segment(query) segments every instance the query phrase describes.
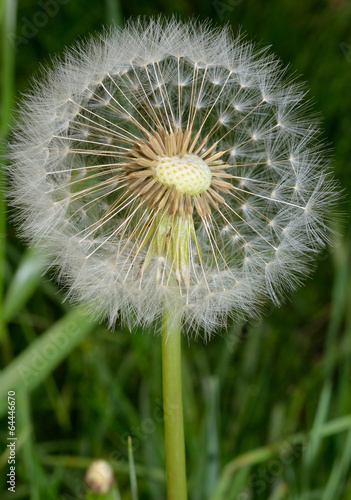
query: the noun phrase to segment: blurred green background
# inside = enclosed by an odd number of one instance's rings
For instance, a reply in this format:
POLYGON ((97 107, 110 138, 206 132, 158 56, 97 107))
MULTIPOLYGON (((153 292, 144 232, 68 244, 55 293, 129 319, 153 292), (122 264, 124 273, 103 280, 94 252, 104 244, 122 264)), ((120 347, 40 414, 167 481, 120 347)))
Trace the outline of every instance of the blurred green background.
MULTIPOLYGON (((331 148, 335 173, 346 192, 339 209, 344 213, 333 248, 319 256, 314 276, 280 309, 270 309, 263 321, 233 327, 205 345, 184 339, 184 400, 190 500, 283 500, 351 500, 351 320, 350 243, 351 141, 351 2, 344 0, 265 0, 167 0, 124 1, 106 0, 0 0, 1 39, 1 154, 5 154, 5 142, 13 104, 28 87, 31 74, 40 72, 40 65, 78 38, 100 31, 102 27, 138 14, 176 13, 185 18, 192 16, 239 28, 255 41, 270 47, 290 69, 290 74, 302 75, 323 118, 324 135, 331 148)), ((64 294, 44 271, 44 258, 26 250, 18 239, 5 205, 6 178, 1 170, 0 245, 1 337, 0 412, 1 419, 0 490, 2 499, 87 499, 82 476, 93 458, 106 458, 113 466, 122 500, 137 498, 129 483, 128 436, 132 436, 139 499, 165 499, 164 453, 162 416, 160 338, 149 332, 130 332, 122 328, 112 332, 83 315, 82 311, 62 301, 64 294), (7 492, 8 457, 7 390, 16 391, 17 478, 16 493, 7 492)))

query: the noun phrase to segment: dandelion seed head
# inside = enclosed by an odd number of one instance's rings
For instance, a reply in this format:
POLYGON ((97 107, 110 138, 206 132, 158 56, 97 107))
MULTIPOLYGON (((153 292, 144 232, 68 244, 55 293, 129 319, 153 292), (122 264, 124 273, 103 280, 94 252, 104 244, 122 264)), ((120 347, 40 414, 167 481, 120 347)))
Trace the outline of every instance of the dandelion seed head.
POLYGON ((115 28, 67 52, 65 60, 57 62, 22 103, 11 148, 12 203, 17 207, 23 235, 48 253, 61 281, 67 284, 69 298, 86 304, 113 327, 119 317, 130 326, 150 324, 161 316, 165 300, 171 300, 182 319, 184 332, 201 333, 206 341, 215 330, 226 325, 227 317, 242 318, 257 317, 264 300, 271 299, 277 304, 305 278, 315 253, 329 241, 332 207, 340 194, 328 170, 328 159, 319 139, 318 124, 312 116, 301 85, 286 81, 285 71, 267 50, 258 50, 240 36, 234 37, 229 28, 216 28, 207 23, 160 18, 131 20, 124 29, 115 28))

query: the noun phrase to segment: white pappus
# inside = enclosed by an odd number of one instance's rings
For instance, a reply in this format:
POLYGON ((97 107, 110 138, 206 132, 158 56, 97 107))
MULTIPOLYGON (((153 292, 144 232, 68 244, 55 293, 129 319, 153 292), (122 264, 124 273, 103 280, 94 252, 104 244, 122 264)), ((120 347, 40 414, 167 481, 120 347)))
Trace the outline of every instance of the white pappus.
POLYGON ((71 298, 85 304, 113 326, 119 317, 130 325, 150 323, 162 315, 164 300, 171 301, 177 314, 181 314, 184 333, 202 333, 205 339, 226 323, 227 317, 246 318, 258 315, 262 305, 268 298, 277 303, 305 277, 315 254, 325 245, 331 230, 331 209, 339 195, 337 184, 329 174, 327 154, 319 139, 318 123, 312 114, 302 85, 288 81, 279 61, 266 50, 259 50, 240 36, 234 37, 228 27, 214 28, 210 23, 159 18, 130 20, 124 29, 115 28, 68 51, 63 61, 56 61, 54 66, 22 101, 10 149, 12 186, 12 203, 16 206, 23 236, 47 252, 71 298))

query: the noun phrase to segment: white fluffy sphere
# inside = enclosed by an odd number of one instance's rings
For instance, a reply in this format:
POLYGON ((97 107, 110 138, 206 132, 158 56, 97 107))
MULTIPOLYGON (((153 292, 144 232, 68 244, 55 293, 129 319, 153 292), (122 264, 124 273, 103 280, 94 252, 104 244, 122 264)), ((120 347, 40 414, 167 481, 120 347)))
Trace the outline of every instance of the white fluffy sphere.
POLYGON ((11 149, 12 198, 19 209, 22 233, 32 242, 44 248, 59 271, 59 278, 69 286, 69 296, 85 304, 113 325, 119 316, 130 325, 151 323, 161 315, 165 298, 173 302, 175 311, 182 316, 184 332, 204 330, 206 336, 225 323, 228 316, 248 318, 257 315, 261 305, 268 297, 277 303, 306 276, 312 258, 324 245, 329 235, 331 208, 339 194, 328 173, 326 153, 320 144, 317 123, 311 114, 301 85, 287 82, 279 62, 265 50, 258 51, 240 36, 235 38, 228 28, 214 28, 207 24, 158 18, 130 21, 124 29, 116 28, 67 52, 64 62, 57 62, 41 81, 34 83, 32 93, 23 100, 11 149))

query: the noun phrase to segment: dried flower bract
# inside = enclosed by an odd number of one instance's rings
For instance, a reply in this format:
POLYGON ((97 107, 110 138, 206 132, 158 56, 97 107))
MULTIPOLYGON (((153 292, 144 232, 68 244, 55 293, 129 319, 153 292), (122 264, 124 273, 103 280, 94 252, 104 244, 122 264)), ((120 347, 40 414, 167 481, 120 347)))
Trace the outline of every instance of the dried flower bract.
POLYGON ((205 338, 218 327, 225 324, 227 316, 248 317, 256 315, 262 303, 269 297, 277 303, 286 292, 294 288, 306 274, 313 255, 323 247, 328 238, 331 207, 339 194, 327 171, 327 158, 318 138, 318 128, 300 84, 287 82, 279 62, 265 50, 257 50, 240 36, 235 39, 229 28, 214 28, 207 24, 158 18, 130 21, 124 29, 116 28, 67 52, 64 62, 59 62, 23 101, 14 140, 11 146, 14 203, 21 209, 21 225, 24 235, 47 251, 61 278, 69 285, 69 296, 86 304, 113 325, 119 316, 131 325, 150 323, 162 314, 164 300, 173 303, 175 314, 181 314, 185 331, 204 332, 205 338))

